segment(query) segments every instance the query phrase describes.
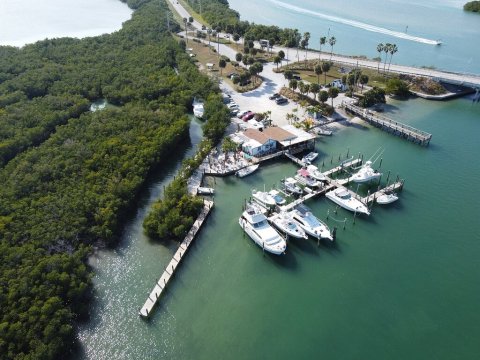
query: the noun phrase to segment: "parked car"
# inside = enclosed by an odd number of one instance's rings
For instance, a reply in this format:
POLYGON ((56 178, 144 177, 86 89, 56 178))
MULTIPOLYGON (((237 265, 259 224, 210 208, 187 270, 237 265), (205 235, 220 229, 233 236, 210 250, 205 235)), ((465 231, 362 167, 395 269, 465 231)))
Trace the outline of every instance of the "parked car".
POLYGON ((242 117, 242 120, 246 122, 247 121, 253 118, 255 114, 256 113, 254 113, 250 111, 242 117))
POLYGON ((230 110, 231 117, 232 116, 236 116, 238 114, 239 110, 238 108, 234 108, 230 110))
POLYGON ((275 100, 281 97, 280 94, 276 93, 275 93, 268 98, 271 100, 275 100))
POLYGON ((239 108, 238 104, 234 103, 236 102, 231 101, 231 102, 227 104, 227 107, 231 109, 234 108, 239 108))
POLYGON ((238 113, 237 117, 240 119, 242 119, 246 114, 252 112, 249 110, 245 110, 247 111, 242 111, 238 113))
POLYGON ((281 97, 276 100, 276 104, 279 105, 288 103, 288 99, 284 98, 285 97, 281 97))

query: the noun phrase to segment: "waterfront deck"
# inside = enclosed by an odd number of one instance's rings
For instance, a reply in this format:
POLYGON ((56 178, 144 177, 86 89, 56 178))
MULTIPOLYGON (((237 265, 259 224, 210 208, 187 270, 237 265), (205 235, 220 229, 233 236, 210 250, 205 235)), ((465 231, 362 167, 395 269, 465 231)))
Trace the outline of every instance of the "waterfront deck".
POLYGON ((209 214, 214 205, 213 201, 204 200, 204 206, 199 216, 175 253, 165 270, 156 283, 149 295, 143 306, 139 311, 139 315, 145 318, 149 317, 153 309, 168 283, 173 276, 176 270, 203 223, 209 214))
POLYGON ((349 103, 344 104, 346 110, 358 116, 365 121, 383 130, 423 146, 428 146, 433 135, 413 127, 391 119, 385 116, 379 114, 375 114, 368 110, 349 103))

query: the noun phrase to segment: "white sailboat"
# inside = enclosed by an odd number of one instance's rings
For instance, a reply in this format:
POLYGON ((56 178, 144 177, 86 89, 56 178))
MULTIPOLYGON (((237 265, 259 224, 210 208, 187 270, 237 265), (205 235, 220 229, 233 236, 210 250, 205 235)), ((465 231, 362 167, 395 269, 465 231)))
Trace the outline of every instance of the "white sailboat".
POLYGON ((282 212, 269 218, 269 221, 275 225, 278 229, 287 235, 296 238, 302 238, 307 239, 308 237, 303 229, 299 225, 296 221, 294 221, 291 214, 286 212, 282 212))
POLYGON ((279 255, 284 253, 286 249, 286 241, 282 237, 268 222, 266 216, 255 207, 251 207, 248 203, 247 208, 239 219, 239 224, 254 242, 266 251, 276 255, 279 255))
POLYGON ((351 192, 347 189, 343 187, 338 188, 333 190, 329 192, 327 192, 325 196, 332 201, 347 210, 358 213, 362 213, 370 216, 370 211, 366 205, 359 200, 352 196, 351 192))
POLYGON ((326 224, 313 215, 311 211, 306 205, 300 204, 295 209, 290 212, 293 220, 297 222, 302 229, 309 235, 318 239, 324 238, 333 241, 334 239, 332 235, 330 230, 326 224))

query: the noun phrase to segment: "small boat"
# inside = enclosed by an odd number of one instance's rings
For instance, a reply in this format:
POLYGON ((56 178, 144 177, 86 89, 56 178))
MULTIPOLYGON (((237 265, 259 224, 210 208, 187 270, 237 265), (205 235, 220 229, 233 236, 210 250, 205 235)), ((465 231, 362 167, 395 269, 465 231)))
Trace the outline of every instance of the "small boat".
POLYGON ((308 165, 306 168, 309 173, 311 177, 320 181, 327 181, 327 177, 321 172, 318 169, 315 165, 308 165))
POLYGON ((286 241, 268 222, 266 216, 254 206, 247 204, 247 208, 239 219, 239 224, 241 227, 249 236, 254 242, 266 251, 276 255, 279 255, 284 253, 286 249, 286 241))
POLYGON ((197 192, 198 194, 207 195, 213 195, 215 191, 213 188, 205 187, 199 187, 197 188, 197 192))
POLYGON ((363 214, 370 215, 370 211, 366 205, 359 200, 352 196, 351 192, 344 187, 340 187, 329 192, 327 192, 325 196, 335 203, 347 210, 354 212, 363 214))
POLYGON ((322 185, 322 183, 312 177, 308 171, 304 168, 298 170, 295 178, 300 184, 311 187, 318 187, 322 185))
POLYGON ((315 129, 315 132, 317 135, 330 136, 334 133, 330 130, 327 130, 319 127, 315 129))
POLYGON ((297 184, 296 180, 294 180, 294 179, 290 177, 285 179, 280 180, 280 182, 285 192, 297 195, 302 195, 303 191, 297 184))
POLYGON ((282 205, 286 203, 286 199, 283 198, 280 194, 280 192, 274 189, 273 189, 267 193, 273 197, 277 205, 282 205))
POLYGON ((312 162, 318 157, 318 153, 314 152, 310 152, 302 158, 302 162, 306 164, 310 164, 312 162))
POLYGON ((255 201, 259 203, 260 203, 260 205, 268 207, 277 205, 276 204, 276 202, 274 198, 266 192, 259 191, 255 190, 252 191, 252 196, 255 201))
POLYGON ((354 182, 359 183, 365 183, 378 179, 383 175, 379 172, 375 170, 371 167, 372 163, 371 161, 367 161, 355 174, 353 174, 351 178, 354 182))
POLYGON ((397 195, 393 192, 383 192, 383 194, 376 198, 376 202, 379 204, 384 205, 392 203, 398 200, 399 199, 397 195))
POLYGON ((193 105, 193 112, 196 117, 200 119, 202 119, 204 114, 204 105, 203 101, 195 99, 194 98, 193 105))
POLYGON ((259 167, 258 163, 253 165, 250 165, 241 169, 236 172, 236 175, 239 177, 244 177, 252 173, 258 169, 259 167))
POLYGON ((297 222, 302 229, 308 234, 318 239, 324 238, 333 241, 334 239, 330 230, 326 224, 313 215, 311 211, 306 205, 300 204, 293 210, 291 212, 292 219, 297 222))
POLYGON ((282 232, 289 236, 296 238, 302 238, 307 239, 308 237, 305 232, 295 220, 294 222, 292 215, 287 212, 281 212, 280 214, 276 214, 268 219, 282 232))

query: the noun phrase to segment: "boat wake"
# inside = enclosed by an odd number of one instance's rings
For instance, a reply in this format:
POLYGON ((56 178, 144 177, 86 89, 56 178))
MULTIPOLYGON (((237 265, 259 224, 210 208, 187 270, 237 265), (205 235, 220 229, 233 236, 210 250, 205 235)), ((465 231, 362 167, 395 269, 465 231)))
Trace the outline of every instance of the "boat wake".
POLYGON ((409 34, 391 30, 357 21, 326 14, 319 12, 303 8, 290 4, 277 0, 268 0, 271 2, 283 8, 294 11, 300 13, 311 15, 328 20, 339 23, 359 28, 365 30, 373 32, 380 33, 403 39, 417 42, 432 45, 439 45, 442 43, 440 41, 409 35, 409 34))

